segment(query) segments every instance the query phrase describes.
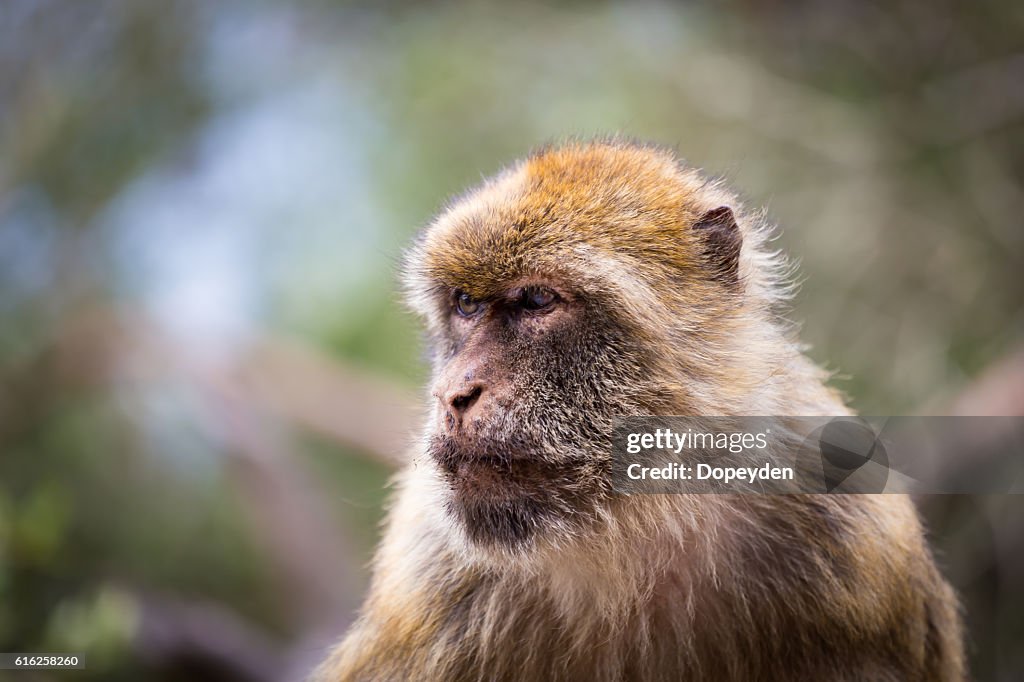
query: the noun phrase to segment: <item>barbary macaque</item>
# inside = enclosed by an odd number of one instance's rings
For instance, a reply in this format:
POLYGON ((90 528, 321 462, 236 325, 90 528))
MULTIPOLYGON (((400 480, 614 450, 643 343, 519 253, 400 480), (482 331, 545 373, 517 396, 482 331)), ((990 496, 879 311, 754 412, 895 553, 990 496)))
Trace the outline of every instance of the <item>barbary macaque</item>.
POLYGON ((965 678, 957 599, 936 568, 912 502, 904 495, 669 495, 617 495, 609 485, 609 443, 613 417, 648 415, 850 415, 826 373, 807 358, 779 309, 789 293, 787 262, 767 245, 772 231, 758 213, 745 212, 734 195, 659 147, 611 139, 548 147, 511 166, 452 204, 423 231, 408 254, 403 277, 411 305, 425 322, 432 350, 431 417, 403 472, 375 562, 372 585, 358 621, 316 674, 316 680, 702 680, 925 681, 965 678))

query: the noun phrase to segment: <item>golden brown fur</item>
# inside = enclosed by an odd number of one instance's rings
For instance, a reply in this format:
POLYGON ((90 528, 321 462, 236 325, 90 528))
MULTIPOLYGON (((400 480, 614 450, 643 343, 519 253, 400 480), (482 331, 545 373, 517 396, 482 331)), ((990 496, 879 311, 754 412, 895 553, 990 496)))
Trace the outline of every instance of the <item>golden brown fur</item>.
MULTIPOLYGON (((543 149, 457 201, 426 230, 410 253, 406 276, 412 306, 423 316, 435 350, 435 378, 485 376, 488 402, 478 418, 428 424, 421 447, 401 475, 386 534, 375 560, 373 584, 359 621, 316 675, 326 680, 961 680, 963 667, 956 599, 934 566, 912 503, 901 495, 664 495, 614 496, 607 489, 601 451, 612 414, 827 415, 848 413, 839 395, 825 385, 826 374, 805 358, 777 309, 784 296, 785 263, 766 247, 770 232, 758 216, 743 214, 734 196, 658 148, 610 140, 543 149), (480 331, 484 322, 455 319, 447 302, 453 290, 497 308, 507 287, 535 280, 561 293, 558 313, 524 320, 516 333, 480 331), (712 209, 730 206, 742 244, 733 278, 719 276, 729 250, 713 249, 696 223, 712 209), (492 449, 507 478, 460 467, 469 452, 492 449)), ((438 420, 452 415, 442 399, 438 420)))

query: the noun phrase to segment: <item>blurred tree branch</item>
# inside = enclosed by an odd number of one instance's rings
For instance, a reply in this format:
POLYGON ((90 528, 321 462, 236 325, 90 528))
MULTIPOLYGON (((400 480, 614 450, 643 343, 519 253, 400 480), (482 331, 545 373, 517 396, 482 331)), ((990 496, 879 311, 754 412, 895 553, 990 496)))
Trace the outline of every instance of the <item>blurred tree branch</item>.
POLYGON ((138 630, 133 645, 144 659, 162 670, 176 671, 192 680, 244 682, 273 682, 280 680, 285 667, 284 653, 276 642, 221 605, 146 594, 137 596, 140 615, 138 630))
POLYGON ((266 338, 254 344, 233 367, 215 379, 224 389, 288 420, 347 446, 353 447, 391 466, 404 462, 419 421, 419 409, 414 395, 404 388, 359 370, 308 346, 266 338))

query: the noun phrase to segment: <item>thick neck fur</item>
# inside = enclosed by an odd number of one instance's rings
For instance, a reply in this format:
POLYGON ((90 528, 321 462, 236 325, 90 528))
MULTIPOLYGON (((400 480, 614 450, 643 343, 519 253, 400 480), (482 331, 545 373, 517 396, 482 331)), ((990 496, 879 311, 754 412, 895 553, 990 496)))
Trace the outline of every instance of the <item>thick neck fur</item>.
POLYGON ((890 676, 882 671, 870 679, 945 679, 912 676, 909 671, 923 669, 930 646, 925 624, 955 619, 955 613, 930 613, 917 589, 898 576, 934 571, 929 565, 913 566, 922 550, 914 513, 901 497, 871 498, 861 507, 841 498, 786 498, 784 507, 766 505, 763 498, 704 496, 698 501, 682 496, 629 498, 610 511, 600 532, 528 558, 482 556, 462 546, 448 520, 430 512, 435 482, 407 471, 388 538, 380 553, 374 587, 365 618, 338 653, 347 679, 512 680, 636 680, 861 679, 854 646, 866 643, 865 655, 880 656, 907 674, 890 676), (890 553, 895 581, 871 579, 879 556, 890 553), (813 537, 828 551, 820 555, 794 544, 794 537, 813 537), (922 630, 907 630, 901 622, 908 608, 918 614, 922 630), (897 553, 882 545, 894 535, 910 545, 897 553), (803 648, 819 653, 834 646, 835 657, 805 658, 803 648), (836 528, 861 528, 863 537, 844 539, 836 528), (800 516, 803 504, 818 505, 820 516, 800 516), (837 660, 851 664, 848 678, 837 660), (765 670, 777 670, 778 677, 765 677, 765 670), (866 591, 851 591, 859 583, 866 591))

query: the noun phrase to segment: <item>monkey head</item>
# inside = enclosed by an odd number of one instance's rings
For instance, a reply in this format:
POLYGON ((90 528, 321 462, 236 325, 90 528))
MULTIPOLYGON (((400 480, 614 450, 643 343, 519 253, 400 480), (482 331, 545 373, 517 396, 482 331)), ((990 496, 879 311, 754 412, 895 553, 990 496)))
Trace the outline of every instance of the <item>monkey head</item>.
POLYGON ((451 204, 419 237, 406 258, 405 282, 412 307, 424 318, 433 350, 432 413, 426 439, 426 465, 435 467, 447 493, 442 503, 473 544, 521 550, 543 538, 558 541, 570 538, 601 517, 609 498, 610 435, 613 416, 725 410, 713 388, 728 364, 730 320, 740 313, 747 283, 740 255, 744 239, 732 208, 735 199, 685 166, 669 151, 612 140, 547 148, 518 163, 451 204))

